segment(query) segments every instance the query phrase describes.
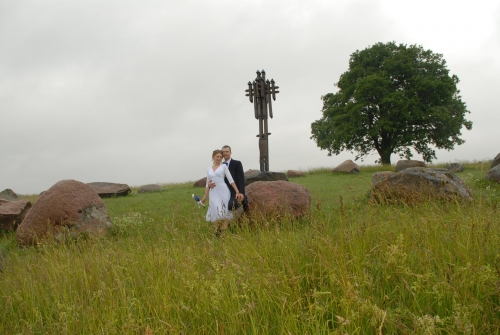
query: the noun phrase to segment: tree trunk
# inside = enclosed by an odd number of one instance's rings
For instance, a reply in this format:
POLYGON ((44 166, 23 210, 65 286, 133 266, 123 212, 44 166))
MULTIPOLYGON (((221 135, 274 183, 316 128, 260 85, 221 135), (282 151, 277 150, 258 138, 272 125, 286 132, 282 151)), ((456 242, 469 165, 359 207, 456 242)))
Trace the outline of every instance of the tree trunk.
POLYGON ((386 150, 384 151, 379 153, 381 159, 381 163, 384 165, 390 165, 391 163, 391 157, 392 151, 388 150, 386 150))

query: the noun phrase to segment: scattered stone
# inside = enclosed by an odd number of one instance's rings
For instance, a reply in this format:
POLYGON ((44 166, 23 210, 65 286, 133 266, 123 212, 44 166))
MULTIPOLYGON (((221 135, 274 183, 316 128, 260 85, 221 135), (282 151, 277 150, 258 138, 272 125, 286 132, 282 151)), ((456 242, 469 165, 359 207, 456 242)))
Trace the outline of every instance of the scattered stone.
POLYGON ((464 171, 464 167, 461 164, 457 163, 452 163, 445 168, 450 172, 454 173, 457 172, 462 172, 464 171))
POLYGON ((257 174, 253 174, 249 177, 245 177, 245 185, 249 185, 255 182, 260 181, 288 181, 288 179, 285 173, 279 172, 264 171, 262 172, 258 171, 260 172, 257 174))
POLYGON ((246 214, 251 218, 259 219, 262 218, 269 219, 290 216, 297 218, 307 215, 309 213, 311 198, 309 190, 304 186, 291 182, 279 180, 280 181, 257 181, 250 184, 246 189, 246 194, 248 198, 249 204, 246 214))
POLYGON ((412 168, 421 167, 426 168, 427 166, 423 161, 413 160, 399 160, 396 165, 395 171, 398 172, 408 168, 412 168))
POLYGON ((142 186, 138 189, 138 193, 148 193, 159 192, 163 191, 163 187, 157 184, 149 184, 147 185, 142 186))
POLYGON ((261 171, 259 170, 253 169, 251 169, 244 172, 244 177, 245 179, 253 177, 261 173, 261 171))
POLYGON ((16 232, 16 238, 21 245, 36 245, 43 239, 47 237, 51 237, 59 241, 69 237, 76 237, 81 234, 102 235, 108 233, 111 226, 111 220, 105 204, 92 187, 83 183, 73 180, 61 180, 40 196, 17 229, 16 232))
POLYGON ((490 169, 486 177, 486 179, 492 180, 493 181, 500 182, 500 165, 496 165, 496 166, 490 169))
POLYGON ((498 165, 500 165, 500 153, 493 159, 492 163, 491 168, 493 168, 498 165))
POLYGON ((304 177, 305 175, 305 173, 301 171, 295 170, 288 170, 286 174, 288 178, 293 177, 304 177))
POLYGON ((95 182, 91 183, 86 184, 91 187, 101 198, 104 198, 116 196, 124 196, 128 195, 131 191, 130 187, 125 184, 114 183, 102 182, 95 182))
POLYGON ((433 199, 443 199, 447 200, 455 198, 460 198, 468 201, 472 200, 472 192, 466 184, 454 174, 444 169, 419 168, 409 168, 397 173, 381 174, 376 177, 372 177, 372 184, 371 193, 372 199, 380 201, 393 200, 408 203, 424 200, 433 199))
POLYGON ((359 166, 351 160, 347 160, 345 161, 333 169, 332 172, 342 172, 354 174, 359 173, 359 166))
POLYGON ((10 189, 6 189, 1 192, 0 193, 0 198, 2 198, 6 200, 17 200, 18 198, 17 194, 12 190, 10 189))
POLYGON ((202 178, 195 182, 193 186, 196 187, 206 187, 207 177, 203 177, 205 178, 202 178))
POLYGON ((26 215, 29 211, 31 207, 30 201, 26 200, 21 200, 11 201, 0 198, 0 230, 4 231, 15 230, 23 220, 26 215))

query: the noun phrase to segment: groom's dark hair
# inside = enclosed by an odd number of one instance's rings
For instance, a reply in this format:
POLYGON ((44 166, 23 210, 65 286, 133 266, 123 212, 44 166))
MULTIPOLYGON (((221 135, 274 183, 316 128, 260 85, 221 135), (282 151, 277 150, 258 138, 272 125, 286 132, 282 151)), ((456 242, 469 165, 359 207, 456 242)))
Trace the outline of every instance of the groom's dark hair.
POLYGON ((225 145, 221 148, 224 149, 225 148, 229 148, 230 152, 232 152, 231 147, 229 145, 225 145))

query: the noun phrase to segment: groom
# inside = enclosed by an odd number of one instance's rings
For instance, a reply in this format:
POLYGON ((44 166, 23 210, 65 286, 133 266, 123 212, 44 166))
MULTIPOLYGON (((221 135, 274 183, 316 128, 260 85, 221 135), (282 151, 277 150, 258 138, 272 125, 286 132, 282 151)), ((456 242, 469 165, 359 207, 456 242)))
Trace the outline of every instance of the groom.
MULTIPOLYGON (((248 201, 245 195, 245 185, 244 172, 243 167, 241 161, 235 160, 231 158, 231 147, 225 144, 222 148, 222 153, 225 160, 223 164, 226 164, 240 193, 236 198, 236 192, 225 177, 225 182, 229 189, 231 194, 228 206, 230 210, 234 210, 240 207, 240 202, 243 206, 243 210, 247 210, 248 205, 248 201)), ((208 187, 212 188, 216 186, 215 183, 210 182, 208 187)))

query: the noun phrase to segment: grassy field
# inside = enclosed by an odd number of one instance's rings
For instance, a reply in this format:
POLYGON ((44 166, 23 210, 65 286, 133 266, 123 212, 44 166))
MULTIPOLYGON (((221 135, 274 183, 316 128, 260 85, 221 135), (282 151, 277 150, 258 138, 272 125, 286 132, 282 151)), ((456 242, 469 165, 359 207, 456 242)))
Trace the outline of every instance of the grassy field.
MULTIPOLYGON (((370 202, 368 197, 372 174, 383 167, 363 167, 358 175, 332 174, 327 168, 308 171, 305 177, 290 180, 308 187, 312 195, 311 216, 297 221, 262 222, 255 228, 237 228, 215 238, 212 226, 204 221, 205 211, 197 207, 190 195, 204 190, 192 188, 192 183, 166 185, 162 193, 138 194, 135 188, 128 197, 104 199, 113 221, 112 235, 101 239, 85 239, 63 243, 48 242, 37 247, 19 248, 12 233, 1 235, 0 246, 6 256, 0 278, 0 334, 353 334, 500 334, 500 217, 498 211, 500 187, 483 179, 491 162, 463 162, 467 170, 456 174, 473 188, 475 200, 471 203, 449 202, 428 202, 415 205, 379 205, 370 202)), ((33 203, 37 196, 28 197, 33 203)))

